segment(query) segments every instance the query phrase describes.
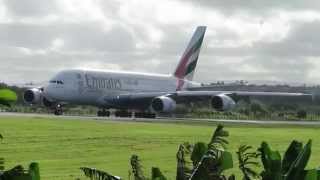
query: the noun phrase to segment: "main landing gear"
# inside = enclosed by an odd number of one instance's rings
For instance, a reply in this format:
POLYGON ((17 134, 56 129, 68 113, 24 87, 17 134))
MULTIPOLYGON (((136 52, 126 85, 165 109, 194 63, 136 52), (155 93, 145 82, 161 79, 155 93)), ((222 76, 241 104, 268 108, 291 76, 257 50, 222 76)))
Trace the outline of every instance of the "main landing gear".
POLYGON ((155 118, 156 116, 156 114, 155 113, 143 112, 132 112, 124 110, 119 110, 121 111, 116 111, 115 113, 115 117, 127 117, 131 118, 129 117, 136 118, 155 118))
MULTIPOLYGON (((114 115, 114 117, 129 118, 156 118, 156 114, 155 113, 145 112, 137 112, 126 110, 117 110, 112 112, 112 115, 114 115)), ((111 113, 109 110, 103 109, 101 109, 97 111, 97 116, 100 117, 110 117, 111 113)))
POLYGON ((103 110, 98 110, 97 115, 99 117, 109 117, 110 115, 110 111, 105 110, 107 109, 101 109, 103 110))
POLYGON ((156 118, 156 114, 155 113, 143 112, 136 112, 135 115, 136 118, 156 118))
POLYGON ((115 115, 114 113, 115 117, 132 117, 132 112, 124 110, 118 110, 120 111, 115 111, 115 115))

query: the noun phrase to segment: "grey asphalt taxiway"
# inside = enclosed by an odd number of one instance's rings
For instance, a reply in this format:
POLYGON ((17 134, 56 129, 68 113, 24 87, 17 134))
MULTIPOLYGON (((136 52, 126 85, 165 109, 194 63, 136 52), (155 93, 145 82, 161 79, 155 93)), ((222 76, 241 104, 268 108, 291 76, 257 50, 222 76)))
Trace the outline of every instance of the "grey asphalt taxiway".
POLYGON ((320 127, 320 120, 308 121, 286 121, 264 120, 238 120, 216 119, 206 119, 184 118, 163 117, 151 118, 130 118, 108 117, 85 116, 65 115, 57 116, 50 114, 21 113, 0 112, 0 116, 15 117, 27 117, 50 118, 55 118, 81 120, 91 120, 112 121, 135 122, 150 122, 173 123, 195 123, 204 124, 202 123, 211 124, 223 124, 246 125, 261 125, 280 126, 284 125, 285 126, 301 126, 316 127, 320 127))

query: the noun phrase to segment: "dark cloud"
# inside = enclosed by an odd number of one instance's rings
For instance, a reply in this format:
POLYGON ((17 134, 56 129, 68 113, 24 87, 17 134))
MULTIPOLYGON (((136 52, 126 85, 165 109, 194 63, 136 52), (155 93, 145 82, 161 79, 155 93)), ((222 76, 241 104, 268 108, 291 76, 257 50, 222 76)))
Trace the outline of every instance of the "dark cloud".
POLYGON ((204 48, 205 54, 210 54, 214 56, 237 57, 255 56, 260 57, 275 57, 281 59, 282 57, 284 61, 289 58, 296 59, 300 59, 304 57, 320 57, 320 36, 317 35, 320 30, 320 21, 312 21, 310 22, 296 22, 292 25, 291 29, 288 33, 285 38, 273 41, 265 41, 264 39, 256 41, 249 45, 244 44, 237 46, 232 46, 232 43, 237 44, 239 40, 238 36, 231 34, 228 36, 220 36, 220 34, 211 38, 216 38, 217 46, 210 47, 204 48), (230 41, 230 46, 223 46, 224 41, 230 41), (219 47, 219 43, 223 45, 219 47))
POLYGON ((297 22, 293 25, 286 38, 278 42, 263 42, 261 41, 254 44, 253 52, 262 56, 264 55, 276 57, 281 57, 285 58, 286 57, 294 59, 299 59, 305 57, 320 57, 320 37, 317 35, 320 31, 320 21, 313 21, 311 22, 297 22))
POLYGON ((218 11, 224 14, 230 15, 245 11, 246 12, 260 15, 265 13, 270 14, 272 10, 284 10, 291 11, 312 10, 317 11, 320 7, 320 2, 313 0, 303 0, 305 1, 297 0, 286 1, 272 0, 267 1, 263 0, 247 0, 243 1, 237 0, 226 0, 220 1, 222 0, 190 0, 188 1, 194 5, 218 11))
POLYGON ((53 41, 58 38, 64 41, 66 50, 77 50, 81 51, 86 50, 109 51, 128 51, 134 49, 134 44, 133 39, 130 33, 124 28, 120 26, 116 26, 108 31, 104 31, 100 25, 95 23, 69 24, 63 24, 58 23, 47 25, 39 25, 18 23, 16 24, 0 24, 0 45, 6 46, 23 47, 34 49, 44 49, 50 47, 53 41))
POLYGON ((26 17, 35 16, 42 16, 47 15, 52 13, 56 13, 58 9, 56 2, 57 1, 49 0, 23 0, 4 0, 4 2, 10 14, 14 16, 26 17))
POLYGON ((6 46, 26 47, 33 48, 39 48, 48 47, 50 44, 52 39, 54 39, 57 33, 53 31, 53 29, 49 27, 45 26, 41 26, 29 24, 25 24, 17 23, 15 24, 0 24, 0 44, 6 46))
POLYGON ((308 75, 309 71, 313 69, 313 65, 309 62, 306 62, 302 59, 289 59, 270 57, 256 56, 245 58, 246 57, 230 58, 223 58, 215 56, 204 56, 199 63, 199 65, 195 75, 196 79, 202 79, 203 82, 212 82, 222 80, 227 80, 231 81, 238 80, 249 80, 249 82, 253 80, 257 80, 264 81, 270 80, 280 82, 306 82, 308 79, 308 75), (208 76, 204 76, 205 73, 208 76))
POLYGON ((222 47, 218 48, 214 47, 206 49, 205 54, 206 54, 205 59, 211 59, 210 64, 207 68, 216 69, 210 72, 215 79, 244 79, 265 80, 270 79, 278 81, 297 82, 311 81, 308 78, 309 72, 314 69, 314 64, 310 61, 306 61, 310 57, 320 57, 320 39, 317 35, 320 29, 320 21, 313 21, 311 22, 296 22, 291 29, 285 38, 279 41, 267 42, 261 40, 254 43, 250 46, 230 47, 222 47), (229 59, 238 59, 238 61, 233 61, 229 59))

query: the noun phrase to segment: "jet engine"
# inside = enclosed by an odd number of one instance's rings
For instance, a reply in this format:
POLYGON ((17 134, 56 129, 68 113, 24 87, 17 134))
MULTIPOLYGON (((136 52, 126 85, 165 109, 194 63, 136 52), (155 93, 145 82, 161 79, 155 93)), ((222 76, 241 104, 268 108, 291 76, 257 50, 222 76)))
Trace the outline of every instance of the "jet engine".
POLYGON ((176 103, 172 98, 165 96, 161 96, 154 98, 151 103, 151 106, 154 111, 159 112, 171 112, 175 110, 176 108, 176 103))
POLYGON ((42 99, 42 91, 40 89, 36 88, 31 88, 33 89, 29 89, 25 91, 23 97, 25 102, 29 104, 40 104, 42 99))
POLYGON ((213 108, 219 111, 226 111, 230 110, 234 108, 236 104, 234 100, 230 97, 226 95, 222 94, 221 95, 213 96, 211 100, 211 104, 213 108))

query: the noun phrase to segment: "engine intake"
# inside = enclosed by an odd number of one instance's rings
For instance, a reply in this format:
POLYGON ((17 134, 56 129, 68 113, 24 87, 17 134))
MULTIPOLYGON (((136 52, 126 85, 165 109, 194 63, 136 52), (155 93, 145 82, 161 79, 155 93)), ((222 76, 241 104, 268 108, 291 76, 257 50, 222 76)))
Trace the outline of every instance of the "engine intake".
POLYGON ((41 95, 42 97, 41 93, 42 94, 41 90, 40 90, 36 88, 32 88, 34 89, 29 89, 25 91, 23 97, 25 102, 29 104, 40 104, 41 102, 41 95))
POLYGON ((219 111, 226 111, 230 110, 234 108, 236 104, 234 100, 230 97, 223 94, 220 95, 214 96, 213 96, 211 100, 211 104, 213 108, 219 111))
POLYGON ((176 108, 176 103, 172 98, 165 96, 159 96, 161 97, 157 97, 152 100, 151 105, 152 109, 157 112, 171 112, 175 110, 176 108))

